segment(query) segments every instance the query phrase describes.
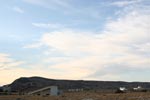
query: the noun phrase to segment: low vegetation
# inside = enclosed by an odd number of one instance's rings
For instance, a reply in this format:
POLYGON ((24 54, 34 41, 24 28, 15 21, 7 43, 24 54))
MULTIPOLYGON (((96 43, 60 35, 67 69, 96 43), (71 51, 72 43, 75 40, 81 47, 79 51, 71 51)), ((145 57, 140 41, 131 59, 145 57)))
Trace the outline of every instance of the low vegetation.
POLYGON ((35 96, 19 95, 10 95, 2 96, 1 94, 0 99, 1 100, 150 100, 150 92, 141 92, 125 93, 105 93, 97 92, 93 92, 89 91, 91 92, 72 92, 64 93, 63 95, 57 96, 35 96))

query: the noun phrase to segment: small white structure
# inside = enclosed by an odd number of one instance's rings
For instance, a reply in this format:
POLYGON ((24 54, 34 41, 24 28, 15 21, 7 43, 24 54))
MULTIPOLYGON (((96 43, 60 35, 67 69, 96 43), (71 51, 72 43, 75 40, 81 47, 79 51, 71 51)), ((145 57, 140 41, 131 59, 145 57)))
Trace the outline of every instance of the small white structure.
POLYGON ((142 90, 144 89, 140 86, 137 87, 132 89, 135 90, 142 90))
POLYGON ((122 91, 126 91, 128 90, 124 87, 120 87, 119 90, 122 91))
POLYGON ((42 88, 28 93, 28 95, 46 95, 57 96, 58 94, 58 87, 56 86, 50 86, 48 87, 42 88))

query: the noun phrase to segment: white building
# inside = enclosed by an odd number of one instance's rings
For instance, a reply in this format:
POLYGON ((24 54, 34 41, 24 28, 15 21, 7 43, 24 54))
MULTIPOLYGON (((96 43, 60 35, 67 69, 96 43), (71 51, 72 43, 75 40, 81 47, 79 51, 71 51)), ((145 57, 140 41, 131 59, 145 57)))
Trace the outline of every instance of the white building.
POLYGON ((58 91, 59 93, 58 88, 57 86, 50 86, 48 87, 42 88, 28 93, 28 95, 46 95, 57 96, 59 94, 58 91))

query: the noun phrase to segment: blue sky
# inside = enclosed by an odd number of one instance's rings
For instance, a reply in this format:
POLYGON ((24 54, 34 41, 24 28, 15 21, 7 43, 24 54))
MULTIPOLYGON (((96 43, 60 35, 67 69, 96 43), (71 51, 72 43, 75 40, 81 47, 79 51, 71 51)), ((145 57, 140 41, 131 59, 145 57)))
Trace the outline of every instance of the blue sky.
POLYGON ((0 14, 1 12, 0 21, 0 77, 4 77, 0 81, 0 85, 6 84, 11 82, 15 79, 21 77, 39 76, 57 79, 102 80, 125 81, 150 81, 148 77, 150 72, 150 19, 150 4, 149 0, 0 0, 0 14))

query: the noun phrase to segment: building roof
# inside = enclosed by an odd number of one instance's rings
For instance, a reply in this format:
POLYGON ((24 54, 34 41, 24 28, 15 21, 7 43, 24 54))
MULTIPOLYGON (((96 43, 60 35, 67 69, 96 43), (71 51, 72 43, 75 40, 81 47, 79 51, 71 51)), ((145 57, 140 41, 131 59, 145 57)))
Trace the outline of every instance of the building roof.
POLYGON ((53 87, 58 87, 56 86, 47 86, 49 87, 45 87, 34 91, 28 93, 28 94, 32 94, 42 91, 49 89, 51 89, 53 87))

